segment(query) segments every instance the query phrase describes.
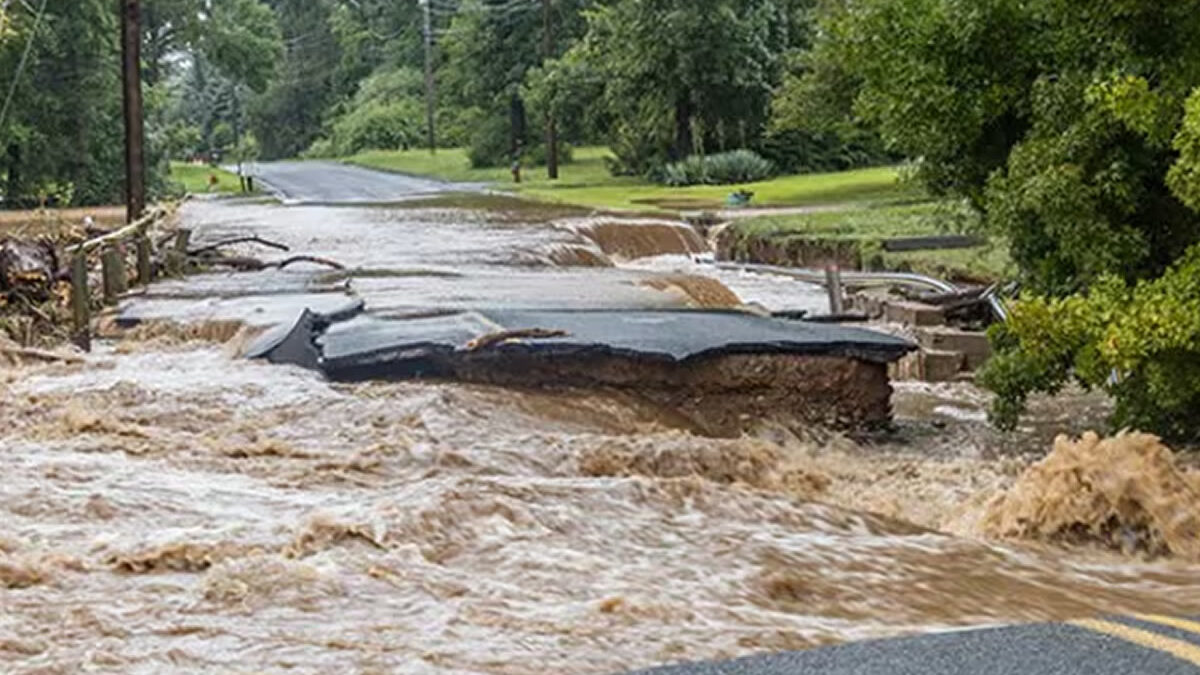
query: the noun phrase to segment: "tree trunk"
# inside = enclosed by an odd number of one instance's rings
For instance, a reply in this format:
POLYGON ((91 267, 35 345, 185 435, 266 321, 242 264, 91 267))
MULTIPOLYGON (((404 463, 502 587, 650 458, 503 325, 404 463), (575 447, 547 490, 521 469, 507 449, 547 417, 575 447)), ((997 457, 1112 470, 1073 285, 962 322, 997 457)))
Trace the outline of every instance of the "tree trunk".
POLYGON ((514 158, 522 154, 525 146, 526 134, 526 116, 524 104, 519 95, 514 93, 510 100, 511 151, 514 158))
POLYGON ((23 198, 21 182, 21 151, 20 146, 15 143, 10 143, 7 148, 7 182, 5 192, 5 198, 10 205, 14 204, 23 198))
POLYGON ((686 93, 682 93, 677 98, 675 106, 675 136, 672 159, 676 161, 682 160, 690 155, 693 147, 692 126, 692 105, 690 99, 686 93))

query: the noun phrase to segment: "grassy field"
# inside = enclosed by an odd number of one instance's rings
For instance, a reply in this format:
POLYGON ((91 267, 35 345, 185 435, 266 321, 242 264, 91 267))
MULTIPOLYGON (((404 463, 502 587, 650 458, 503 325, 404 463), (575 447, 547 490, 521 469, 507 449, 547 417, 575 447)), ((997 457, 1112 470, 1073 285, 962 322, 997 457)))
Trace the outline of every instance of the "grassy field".
POLYGON ((1007 249, 994 243, 972 248, 892 252, 884 251, 881 244, 884 239, 953 233, 977 225, 973 214, 951 203, 928 202, 857 207, 842 211, 766 216, 739 221, 732 226, 731 234, 744 244, 754 239, 783 243, 792 240, 811 242, 818 246, 826 243, 851 244, 857 249, 867 267, 892 270, 914 271, 944 278, 990 281, 1007 277, 1013 269, 1007 249))
POLYGON ((755 192, 754 207, 796 207, 839 204, 846 208, 811 213, 767 215, 735 222, 732 233, 744 242, 753 239, 780 241, 795 239, 835 241, 840 245, 848 243, 860 251, 862 261, 880 269, 909 270, 946 278, 989 280, 1003 278, 1011 271, 1010 255, 1002 246, 990 245, 975 248, 902 252, 884 252, 880 242, 888 238, 942 234, 969 227, 970 214, 949 204, 930 201, 919 188, 900 182, 896 167, 882 167, 834 173, 786 176, 741 186, 701 186, 674 188, 658 185, 636 177, 613 177, 604 162, 609 150, 601 147, 582 147, 574 150, 574 162, 561 166, 559 181, 548 181, 543 167, 525 168, 521 185, 513 185, 508 168, 471 169, 464 149, 443 149, 432 155, 424 150, 367 152, 345 159, 348 163, 378 169, 466 182, 484 183, 541 201, 620 210, 690 211, 722 208, 729 193, 742 188, 755 192))
POLYGON ((181 184, 187 192, 196 194, 237 192, 241 189, 238 177, 234 174, 221 169, 202 164, 198 165, 189 163, 172 161, 170 165, 170 172, 169 179, 173 182, 181 184), (209 176, 216 174, 218 182, 214 189, 209 189, 209 176))
POLYGON ((915 188, 899 183, 897 168, 883 167, 836 173, 787 176, 740 186, 699 186, 672 188, 654 184, 638 177, 614 177, 608 171, 604 159, 609 153, 604 147, 582 147, 574 149, 574 161, 561 167, 559 181, 548 181, 543 167, 527 167, 523 172, 523 183, 515 185, 507 168, 471 169, 464 149, 442 149, 432 156, 427 150, 392 151, 369 151, 344 159, 349 163, 371 168, 441 178, 447 180, 486 183, 536 199, 601 208, 633 210, 657 209, 675 211, 721 208, 729 194, 742 188, 756 193, 751 206, 799 206, 857 201, 886 201, 909 198, 917 194, 915 188))

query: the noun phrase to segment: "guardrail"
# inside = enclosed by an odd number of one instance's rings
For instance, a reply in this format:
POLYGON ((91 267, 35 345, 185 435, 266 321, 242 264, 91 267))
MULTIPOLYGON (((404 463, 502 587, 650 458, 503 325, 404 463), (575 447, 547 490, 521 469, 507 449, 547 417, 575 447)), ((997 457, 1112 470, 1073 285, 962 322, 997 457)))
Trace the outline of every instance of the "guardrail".
POLYGON ((132 279, 137 285, 146 286, 154 281, 157 271, 154 264, 155 250, 173 241, 172 245, 163 254, 163 267, 169 276, 182 273, 190 234, 188 230, 180 229, 163 241, 153 242, 148 234, 152 227, 172 216, 182 202, 156 206, 139 219, 119 229, 66 248, 65 252, 70 258, 70 271, 73 341, 84 350, 90 350, 92 300, 89 285, 89 254, 99 250, 102 282, 102 302, 104 306, 115 306, 121 295, 128 291, 130 280, 126 264, 128 252, 125 246, 131 241, 136 250, 136 274, 132 279))

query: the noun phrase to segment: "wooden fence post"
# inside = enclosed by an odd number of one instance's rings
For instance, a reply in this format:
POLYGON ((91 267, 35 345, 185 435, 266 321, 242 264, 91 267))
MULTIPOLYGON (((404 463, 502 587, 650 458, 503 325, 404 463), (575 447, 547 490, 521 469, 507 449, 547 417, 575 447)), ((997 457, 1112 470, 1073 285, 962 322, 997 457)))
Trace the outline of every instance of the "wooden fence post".
POLYGON ((152 280, 151 243, 148 237, 143 234, 137 241, 137 261, 138 283, 142 286, 148 286, 152 280))
POLYGON ((126 291, 126 285, 124 257, 119 245, 105 247, 101 255, 103 279, 103 292, 104 304, 109 306, 117 304, 119 296, 126 291))
POLYGON ((190 242, 191 230, 180 228, 176 233, 173 247, 166 252, 166 265, 168 274, 172 276, 180 276, 184 273, 187 257, 188 246, 190 242))
POLYGON ((71 299, 73 319, 73 342, 85 351, 90 351, 90 298, 88 288, 88 274, 86 254, 80 251, 72 258, 71 267, 71 284, 72 292, 71 299))

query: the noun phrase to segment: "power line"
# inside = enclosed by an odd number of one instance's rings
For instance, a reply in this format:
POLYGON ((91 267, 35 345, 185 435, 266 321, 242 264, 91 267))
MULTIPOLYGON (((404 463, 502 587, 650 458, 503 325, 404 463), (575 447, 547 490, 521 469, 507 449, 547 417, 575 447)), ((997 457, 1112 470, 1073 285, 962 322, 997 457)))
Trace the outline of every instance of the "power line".
POLYGON ((48 0, 42 0, 29 35, 15 74, 10 85, 4 104, 0 111, 0 129, 4 129, 4 124, 14 93, 27 64, 34 40, 47 4, 48 0))

